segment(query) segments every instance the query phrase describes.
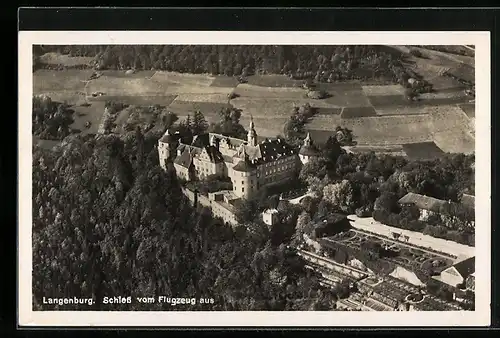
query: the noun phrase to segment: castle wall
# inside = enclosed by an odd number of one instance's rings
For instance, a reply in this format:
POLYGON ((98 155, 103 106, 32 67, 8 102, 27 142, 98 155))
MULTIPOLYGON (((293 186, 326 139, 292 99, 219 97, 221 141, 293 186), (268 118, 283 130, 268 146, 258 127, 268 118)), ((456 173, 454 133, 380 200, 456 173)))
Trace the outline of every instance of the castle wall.
MULTIPOLYGON (((237 225, 236 217, 234 213, 227 209, 223 204, 209 198, 199 193, 197 197, 197 201, 201 206, 207 207, 211 210, 214 217, 220 217, 223 221, 228 223, 232 225, 237 225)), ((187 198, 193 203, 195 199, 195 194, 190 190, 186 188, 182 188, 182 191, 187 198)))
POLYGON ((169 145, 160 141, 158 142, 158 146, 159 162, 161 167, 165 170, 166 170, 166 162, 170 156, 169 145))

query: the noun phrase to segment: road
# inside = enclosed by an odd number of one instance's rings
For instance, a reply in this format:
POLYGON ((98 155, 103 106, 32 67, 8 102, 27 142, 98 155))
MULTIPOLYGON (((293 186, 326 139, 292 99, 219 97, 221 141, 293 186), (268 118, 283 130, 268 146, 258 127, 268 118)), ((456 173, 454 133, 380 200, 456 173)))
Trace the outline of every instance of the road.
POLYGON ((292 204, 296 204, 300 203, 301 200, 307 196, 313 196, 313 193, 309 191, 305 194, 301 196, 297 197, 293 199, 288 200, 288 202, 292 204))
POLYGON ((349 215, 348 218, 351 222, 352 226, 361 230, 365 230, 382 235, 387 237, 392 238, 392 233, 398 233, 409 237, 408 243, 424 248, 429 248, 456 256, 457 256, 457 262, 475 255, 475 248, 451 241, 434 237, 421 233, 388 226, 376 221, 372 217, 366 218, 360 218, 355 215, 349 215))

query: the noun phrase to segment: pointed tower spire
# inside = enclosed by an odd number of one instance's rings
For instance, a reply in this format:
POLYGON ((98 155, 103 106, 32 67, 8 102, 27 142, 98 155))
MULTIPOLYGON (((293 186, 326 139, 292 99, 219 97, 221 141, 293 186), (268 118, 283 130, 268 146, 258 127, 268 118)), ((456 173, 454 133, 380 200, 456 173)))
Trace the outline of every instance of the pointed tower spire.
POLYGON ((310 135, 310 134, 308 131, 306 138, 304 140, 304 146, 309 147, 312 145, 312 141, 310 135))
POLYGON ((257 134, 254 127, 253 117, 251 114, 250 118, 251 117, 248 134, 247 135, 247 140, 248 144, 252 146, 256 146, 257 144, 257 134))

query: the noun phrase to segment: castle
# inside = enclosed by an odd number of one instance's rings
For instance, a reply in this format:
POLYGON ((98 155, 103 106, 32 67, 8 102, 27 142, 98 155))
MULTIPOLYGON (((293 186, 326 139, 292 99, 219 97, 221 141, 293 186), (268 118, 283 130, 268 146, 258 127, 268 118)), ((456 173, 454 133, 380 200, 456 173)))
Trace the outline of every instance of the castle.
MULTIPOLYGON (((265 187, 285 183, 297 173, 303 163, 307 163, 311 157, 319 155, 317 149, 313 144, 309 134, 307 136, 302 147, 299 152, 293 147, 281 139, 268 139, 258 142, 252 118, 246 140, 235 138, 213 133, 207 133, 194 136, 191 140, 185 140, 177 133, 172 135, 169 130, 158 140, 159 161, 162 168, 166 169, 167 161, 172 160, 177 176, 182 179, 188 181, 205 178, 211 175, 230 178, 233 186, 233 191, 221 191, 209 195, 209 201, 205 201, 210 207, 215 215, 219 216, 229 223, 235 223, 232 205, 239 199, 251 199, 258 195, 259 191, 265 187)), ((203 204, 204 199, 197 200, 203 204)))

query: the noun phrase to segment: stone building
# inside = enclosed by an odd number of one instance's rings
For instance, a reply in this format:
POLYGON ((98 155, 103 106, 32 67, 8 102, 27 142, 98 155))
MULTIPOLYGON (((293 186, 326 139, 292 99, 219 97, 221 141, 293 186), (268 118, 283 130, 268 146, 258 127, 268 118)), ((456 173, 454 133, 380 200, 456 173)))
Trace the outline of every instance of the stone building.
POLYGON ((263 222, 268 225, 271 226, 272 226, 278 222, 279 220, 279 212, 278 210, 274 208, 275 209, 269 209, 265 210, 262 214, 263 222))
MULTIPOLYGON (((286 183, 298 173, 302 164, 307 162, 311 157, 319 154, 309 134, 305 139, 300 155, 295 148, 280 138, 274 139, 268 139, 258 142, 258 136, 252 119, 249 126, 246 140, 235 138, 213 133, 207 133, 195 136, 191 139, 187 140, 177 133, 171 134, 169 130, 158 140, 158 149, 160 165, 164 170, 168 161, 172 161, 177 175, 181 179, 188 181, 205 178, 213 175, 231 179, 232 186, 231 196, 238 199, 251 199, 257 196, 264 187, 286 183)), ((233 220, 231 216, 225 214, 227 218, 233 220)), ((229 207, 226 211, 234 209, 229 207)))
POLYGON ((296 150, 282 139, 267 139, 258 143, 253 121, 251 120, 246 140, 239 139, 213 133, 209 133, 195 136, 191 142, 185 143, 179 135, 172 135, 168 130, 158 142, 159 157, 162 168, 166 169, 166 161, 172 158, 177 175, 186 180, 198 179, 213 175, 230 178, 233 185, 233 192, 236 196, 249 199, 255 196, 263 187, 278 184, 284 183, 297 173, 301 164, 296 150))

